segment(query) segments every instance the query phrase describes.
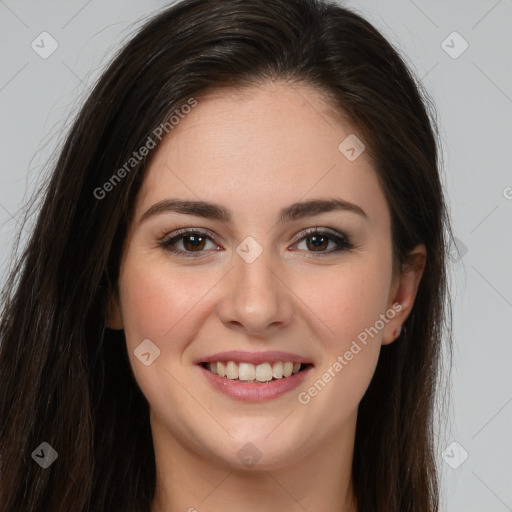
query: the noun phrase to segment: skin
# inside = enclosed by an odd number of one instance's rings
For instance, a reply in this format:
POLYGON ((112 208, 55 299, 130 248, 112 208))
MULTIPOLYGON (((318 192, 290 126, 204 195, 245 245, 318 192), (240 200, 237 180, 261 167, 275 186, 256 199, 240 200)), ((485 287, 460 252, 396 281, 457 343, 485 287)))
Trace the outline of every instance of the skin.
MULTIPOLYGON (((353 130, 336 116, 318 90, 277 81, 242 90, 209 92, 158 147, 150 163, 136 203, 134 219, 126 241, 119 282, 119 300, 112 299, 108 313, 109 327, 124 330, 133 373, 150 405, 158 484, 151 512, 188 511, 308 511, 312 512, 357 511, 352 495, 351 468, 358 405, 372 378, 382 345, 393 342, 412 307, 427 255, 422 244, 409 254, 411 265, 393 272, 390 212, 375 172, 364 154, 350 162, 337 148, 353 130), (226 350, 283 350, 306 356, 315 366, 301 386, 276 399, 254 404, 234 400, 213 389, 194 363, 198 358, 226 350), (403 307, 306 406, 298 402, 298 394, 312 386, 363 331, 371 326, 397 302, 403 307), (166 198, 210 201, 227 207, 234 213, 231 223, 168 211, 140 220, 149 207, 166 198), (279 209, 297 201, 338 197, 362 207, 367 217, 348 211, 335 211, 276 224, 279 209), (200 259, 174 254, 157 244, 179 228, 210 229, 219 239, 205 242, 200 259), (316 258, 311 238, 295 239, 305 228, 330 228, 349 236, 355 248, 332 252, 338 245, 333 239, 321 249, 325 255, 316 258), (142 365, 133 352, 144 339, 150 339, 162 351, 150 366, 142 365), (248 264, 235 250, 248 235, 261 245, 262 255, 248 264), (236 453, 250 442, 261 452, 261 459, 252 467, 244 466, 236 453)), ((187 238, 175 243, 177 249, 193 251, 187 238)))

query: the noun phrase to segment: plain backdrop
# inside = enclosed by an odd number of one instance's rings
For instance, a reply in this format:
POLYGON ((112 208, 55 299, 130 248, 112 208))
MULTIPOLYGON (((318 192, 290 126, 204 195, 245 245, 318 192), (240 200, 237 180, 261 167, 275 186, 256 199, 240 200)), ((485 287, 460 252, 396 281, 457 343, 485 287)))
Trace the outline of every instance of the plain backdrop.
MULTIPOLYGON (((511 131, 512 109, 512 0, 449 1, 403 0, 369 0, 344 2, 375 24, 402 53, 435 102, 442 139, 444 163, 443 172, 457 243, 452 255, 451 281, 454 306, 454 353, 449 424, 437 447, 443 480, 443 512, 512 512, 512 336, 512 274, 510 266, 512 259, 512 142, 511 131)), ((120 42, 130 37, 144 18, 171 3, 157 0, 50 0, 0 0, 0 145, 2 164, 0 168, 0 286, 11 259, 10 246, 21 215, 20 208, 37 183, 45 179, 44 165, 64 135, 75 112, 120 42)))

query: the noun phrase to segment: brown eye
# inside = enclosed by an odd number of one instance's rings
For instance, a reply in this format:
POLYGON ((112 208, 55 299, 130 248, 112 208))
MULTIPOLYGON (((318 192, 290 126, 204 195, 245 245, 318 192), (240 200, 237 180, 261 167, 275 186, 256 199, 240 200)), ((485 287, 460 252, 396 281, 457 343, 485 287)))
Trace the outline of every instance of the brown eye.
POLYGON ((354 247, 347 236, 332 230, 325 230, 313 229, 302 234, 303 236, 298 241, 297 246, 298 246, 305 241, 305 246, 304 250, 309 253, 316 253, 315 256, 327 256, 331 254, 350 249, 354 247))
POLYGON ((307 243, 308 250, 309 249, 313 251, 319 251, 323 250, 327 248, 329 242, 329 238, 324 236, 316 235, 310 235, 306 237, 306 240, 311 241, 311 243, 307 243))
POLYGON ((200 231, 180 231, 158 243, 160 246, 169 251, 179 255, 195 257, 201 256, 209 250, 219 249, 218 245, 209 233, 200 231), (209 242, 212 247, 206 247, 209 242))
POLYGON ((187 251, 201 251, 204 247, 206 242, 206 238, 200 235, 187 235, 182 237, 183 241, 183 245, 187 251))

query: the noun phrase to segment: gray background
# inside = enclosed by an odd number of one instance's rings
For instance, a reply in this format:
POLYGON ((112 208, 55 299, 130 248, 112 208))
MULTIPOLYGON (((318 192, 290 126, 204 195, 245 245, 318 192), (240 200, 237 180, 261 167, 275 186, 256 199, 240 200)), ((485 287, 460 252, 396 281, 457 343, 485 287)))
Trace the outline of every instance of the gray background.
MULTIPOLYGON (((512 398, 511 371, 512 289, 511 254, 512 186, 511 161, 512 77, 510 72, 512 59, 512 0, 451 1, 401 0, 392 1, 370 0, 345 2, 375 24, 402 51, 436 103, 443 145, 444 175, 459 252, 454 252, 451 274, 454 305, 455 354, 451 387, 452 393, 450 420, 444 434, 439 437, 438 455, 443 472, 443 510, 451 512, 493 512, 512 511, 512 398)), ((44 163, 57 148, 74 113, 114 51, 146 17, 170 2, 151 0, 28 1, 0 0, 0 105, 1 109, 0 226, 0 286, 11 259, 10 244, 19 222, 20 208, 36 184, 45 179, 44 163), (40 34, 46 30, 57 42, 58 48, 45 60, 31 48, 32 41, 42 46, 40 34)), ((49 39, 45 39, 44 50, 51 48, 49 39)))

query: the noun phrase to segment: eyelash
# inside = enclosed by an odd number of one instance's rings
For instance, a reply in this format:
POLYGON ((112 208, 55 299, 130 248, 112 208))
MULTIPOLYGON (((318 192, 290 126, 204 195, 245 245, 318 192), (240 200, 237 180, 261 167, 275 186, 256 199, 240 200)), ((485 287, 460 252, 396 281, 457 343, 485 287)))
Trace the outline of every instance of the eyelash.
MULTIPOLYGON (((314 257, 323 257, 348 250, 353 249, 354 245, 350 241, 349 237, 336 231, 328 229, 311 228, 299 234, 294 243, 294 245, 310 237, 316 236, 325 237, 337 243, 340 248, 328 251, 307 251, 314 257)), ((219 245, 214 234, 208 230, 188 229, 181 229, 171 234, 172 236, 167 237, 159 241, 159 245, 167 251, 180 255, 193 258, 202 257, 206 251, 184 251, 180 249, 176 249, 173 244, 182 239, 187 235, 196 235, 207 239, 219 245)))

